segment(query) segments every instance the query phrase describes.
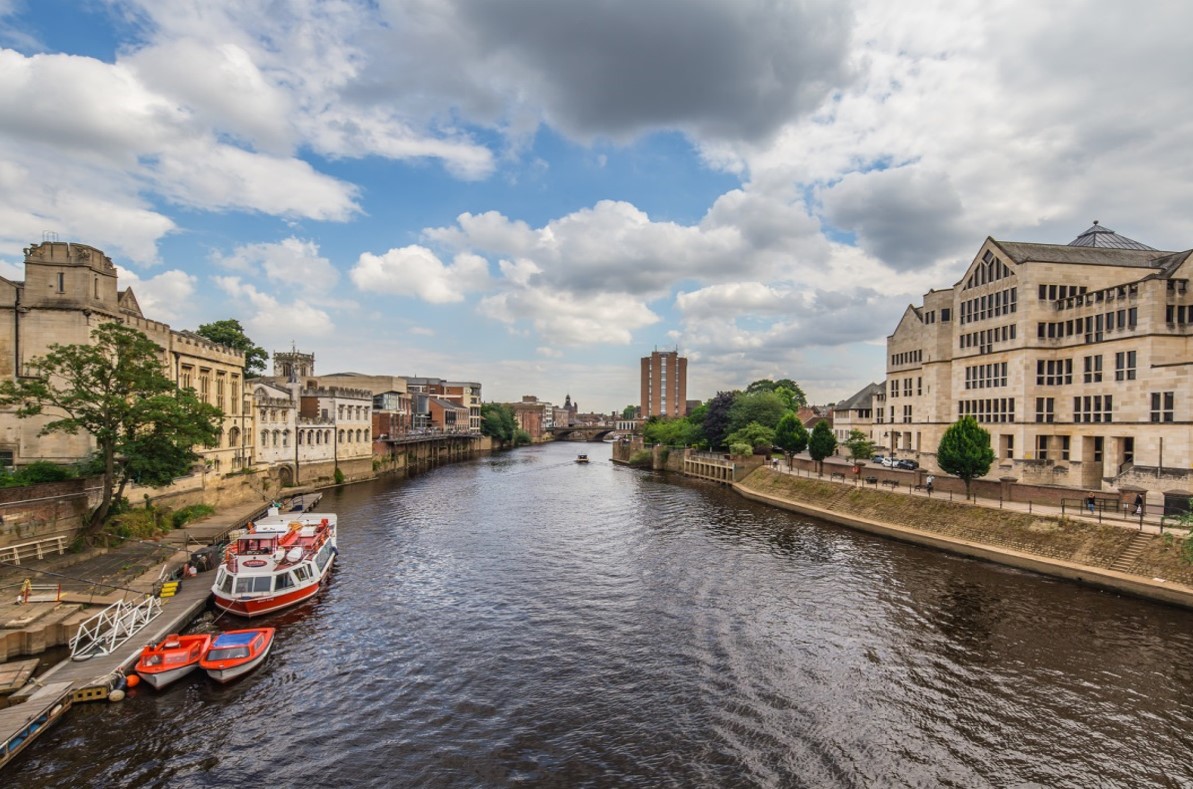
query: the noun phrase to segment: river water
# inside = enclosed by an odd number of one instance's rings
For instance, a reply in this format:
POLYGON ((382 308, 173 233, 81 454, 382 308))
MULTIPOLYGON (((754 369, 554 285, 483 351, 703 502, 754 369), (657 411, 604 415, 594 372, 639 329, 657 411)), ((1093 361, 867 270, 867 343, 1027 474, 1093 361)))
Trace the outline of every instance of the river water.
POLYGON ((321 506, 340 515, 340 558, 329 586, 315 602, 264 620, 280 627, 273 653, 258 671, 226 687, 197 674, 160 693, 140 686, 121 704, 81 704, 0 775, 3 786, 329 786, 501 787, 508 786, 774 787, 1193 786, 1193 613, 887 541, 752 504, 719 487, 613 466, 607 446, 553 444, 441 468, 413 480, 367 483, 329 492, 321 506), (575 464, 576 450, 588 450, 593 463, 575 464))

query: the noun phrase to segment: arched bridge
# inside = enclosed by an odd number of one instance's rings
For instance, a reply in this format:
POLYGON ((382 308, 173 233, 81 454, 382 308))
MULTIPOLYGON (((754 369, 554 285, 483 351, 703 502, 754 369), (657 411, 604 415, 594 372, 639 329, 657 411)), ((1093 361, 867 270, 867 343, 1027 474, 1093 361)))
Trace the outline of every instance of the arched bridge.
POLYGON ((617 432, 615 427, 607 426, 556 426, 546 430, 556 441, 599 442, 611 433, 617 432))

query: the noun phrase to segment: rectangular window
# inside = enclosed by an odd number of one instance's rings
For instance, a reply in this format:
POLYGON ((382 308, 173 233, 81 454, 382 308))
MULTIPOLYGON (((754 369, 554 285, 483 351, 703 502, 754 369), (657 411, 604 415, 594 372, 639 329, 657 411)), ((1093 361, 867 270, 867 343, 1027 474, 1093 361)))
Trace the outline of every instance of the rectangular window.
POLYGON ((1070 460, 1070 453, 1071 441, 1070 436, 1061 436, 1061 459, 1066 461, 1070 460))
POLYGON ((1055 402, 1054 398, 1049 397, 1047 398, 1036 398, 1036 422, 1041 423, 1050 423, 1054 422, 1055 414, 1055 402))
POLYGON ((1174 392, 1153 392, 1151 395, 1151 422, 1155 423, 1160 422, 1174 422, 1174 392))
POLYGON ((1115 357, 1116 366, 1115 375, 1115 381, 1131 380, 1135 380, 1136 376, 1136 351, 1128 351, 1124 352, 1116 352, 1115 357))
POLYGON ((1037 459, 1043 460, 1047 460, 1048 454, 1048 450, 1049 436, 1045 435, 1038 435, 1036 441, 1036 453, 1037 459))
POLYGON ((1112 422, 1113 406, 1113 395, 1085 395, 1074 397, 1074 422, 1081 423, 1107 423, 1112 422))
POLYGON ((57 293, 65 293, 65 273, 57 273, 57 293))
POLYGON ((1102 358, 1099 354, 1098 356, 1088 356, 1084 357, 1084 383, 1096 383, 1102 381, 1102 358))

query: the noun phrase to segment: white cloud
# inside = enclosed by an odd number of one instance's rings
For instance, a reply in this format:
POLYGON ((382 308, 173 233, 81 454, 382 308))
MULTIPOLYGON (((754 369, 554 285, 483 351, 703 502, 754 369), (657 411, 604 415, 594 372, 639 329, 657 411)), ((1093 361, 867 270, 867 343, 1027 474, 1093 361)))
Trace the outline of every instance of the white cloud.
POLYGON ((306 340, 330 337, 335 331, 334 321, 326 311, 301 298, 287 304, 238 277, 217 276, 213 278, 218 287, 249 317, 243 321, 247 333, 263 347, 286 347, 292 339, 306 340))
POLYGON ((299 289, 324 297, 339 281, 339 273, 329 260, 320 254, 319 245, 313 241, 299 239, 293 236, 276 243, 263 243, 240 245, 229 255, 213 254, 211 259, 219 266, 239 272, 261 272, 273 285, 299 289))
POLYGON ((433 304, 443 304, 462 301, 466 293, 483 289, 489 282, 487 261, 483 258, 473 254, 457 254, 451 264, 445 264, 430 250, 423 246, 414 245, 391 249, 381 255, 362 253, 349 276, 358 289, 367 293, 413 296, 433 304))

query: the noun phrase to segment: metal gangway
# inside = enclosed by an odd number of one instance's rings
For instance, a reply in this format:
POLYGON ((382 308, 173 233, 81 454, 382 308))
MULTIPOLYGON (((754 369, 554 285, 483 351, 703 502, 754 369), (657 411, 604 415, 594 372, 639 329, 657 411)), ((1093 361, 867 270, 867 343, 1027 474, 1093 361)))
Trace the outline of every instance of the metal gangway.
POLYGON ((110 654, 143 628, 161 613, 161 598, 148 595, 143 602, 136 604, 122 600, 110 605, 82 624, 70 643, 72 660, 79 661, 110 654))

